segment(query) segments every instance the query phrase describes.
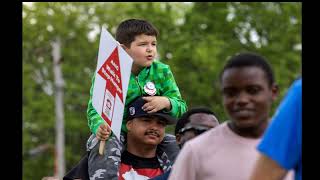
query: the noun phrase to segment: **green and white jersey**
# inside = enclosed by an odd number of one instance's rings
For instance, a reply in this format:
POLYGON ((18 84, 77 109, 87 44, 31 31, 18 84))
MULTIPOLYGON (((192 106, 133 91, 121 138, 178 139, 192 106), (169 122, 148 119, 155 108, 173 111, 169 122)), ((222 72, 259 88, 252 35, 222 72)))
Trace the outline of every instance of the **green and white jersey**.
MULTIPOLYGON (((141 70, 139 74, 136 76, 131 73, 129 83, 125 104, 122 126, 121 130, 127 132, 126 124, 127 110, 127 106, 136 98, 140 96, 149 96, 145 90, 147 82, 152 82, 156 89, 155 96, 166 96, 170 101, 172 107, 170 113, 173 117, 178 118, 187 110, 186 102, 182 98, 180 92, 169 66, 159 61, 154 61, 150 67, 147 67, 141 70)), ((94 83, 95 76, 93 76, 92 81, 90 92, 90 98, 88 104, 87 112, 88 124, 92 133, 96 134, 98 128, 104 121, 97 112, 94 108, 92 104, 92 99, 94 83)))

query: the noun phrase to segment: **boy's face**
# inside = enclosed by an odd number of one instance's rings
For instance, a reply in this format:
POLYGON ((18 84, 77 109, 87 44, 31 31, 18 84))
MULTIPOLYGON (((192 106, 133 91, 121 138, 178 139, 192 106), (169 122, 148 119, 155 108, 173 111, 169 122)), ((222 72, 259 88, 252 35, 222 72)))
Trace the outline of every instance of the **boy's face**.
POLYGON ((138 73, 141 69, 145 67, 149 67, 152 63, 157 54, 157 49, 156 45, 157 45, 156 37, 143 34, 136 36, 134 41, 131 43, 130 47, 125 47, 124 45, 124 48, 128 54, 132 57, 133 61, 132 72, 136 72, 138 73))
POLYGON ((155 146, 159 144, 163 140, 165 131, 166 122, 156 116, 146 116, 148 117, 143 117, 135 118, 129 121, 127 121, 128 135, 132 141, 137 144, 151 145, 155 146))
POLYGON ((222 85, 223 103, 226 111, 230 117, 234 126, 239 129, 244 128, 256 128, 260 126, 268 121, 270 108, 273 101, 276 97, 277 93, 277 87, 273 84, 270 88, 264 71, 258 67, 250 67, 232 68, 228 69, 223 73, 222 80, 222 85))

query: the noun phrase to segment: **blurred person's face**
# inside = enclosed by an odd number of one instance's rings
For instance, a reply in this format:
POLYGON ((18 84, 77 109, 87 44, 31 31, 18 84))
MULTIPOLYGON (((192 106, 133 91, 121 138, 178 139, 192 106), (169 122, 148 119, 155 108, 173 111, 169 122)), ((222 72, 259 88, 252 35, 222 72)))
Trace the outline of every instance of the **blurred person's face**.
POLYGON ((239 130, 240 129, 266 127, 272 102, 276 98, 277 92, 277 87, 273 85, 269 87, 266 75, 262 68, 252 66, 250 67, 232 68, 228 69, 223 73, 222 78, 222 84, 223 104, 226 111, 230 117, 231 121, 230 125, 234 128, 239 130))
POLYGON ((180 147, 181 148, 184 144, 184 143, 193 138, 201 134, 206 131, 219 125, 219 123, 215 116, 211 114, 203 113, 194 113, 196 114, 192 114, 189 118, 190 122, 185 125, 181 130, 180 128, 179 134, 176 135, 177 142, 180 147))

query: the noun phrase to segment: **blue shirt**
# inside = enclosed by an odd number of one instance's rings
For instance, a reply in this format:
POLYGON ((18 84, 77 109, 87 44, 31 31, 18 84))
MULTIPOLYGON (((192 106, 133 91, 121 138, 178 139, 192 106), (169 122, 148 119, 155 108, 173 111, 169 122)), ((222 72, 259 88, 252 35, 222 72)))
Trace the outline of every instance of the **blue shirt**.
POLYGON ((295 173, 295 180, 301 180, 302 172, 302 165, 301 158, 302 145, 301 147, 302 139, 302 125, 301 127, 302 119, 302 77, 293 83, 277 110, 268 129, 267 129, 261 142, 257 148, 259 151, 275 161, 282 167, 287 170, 294 169, 295 173))

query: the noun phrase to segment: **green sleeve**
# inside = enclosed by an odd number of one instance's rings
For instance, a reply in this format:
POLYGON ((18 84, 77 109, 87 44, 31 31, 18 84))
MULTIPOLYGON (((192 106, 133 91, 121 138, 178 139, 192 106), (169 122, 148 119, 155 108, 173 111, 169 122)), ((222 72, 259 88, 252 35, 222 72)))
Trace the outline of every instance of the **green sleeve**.
POLYGON ((171 104, 171 110, 169 111, 170 115, 171 115, 176 118, 180 118, 181 117, 183 113, 187 111, 187 107, 186 103, 182 98, 180 92, 173 75, 171 71, 169 65, 167 69, 168 70, 164 73, 165 79, 165 80, 163 84, 163 92, 164 92, 163 96, 169 97, 168 98, 171 104))
POLYGON ((90 90, 90 98, 88 103, 87 112, 88 125, 92 133, 96 134, 97 130, 101 123, 105 122, 104 121, 97 112, 93 106, 92 103, 93 88, 94 86, 95 74, 92 79, 92 84, 90 90))

